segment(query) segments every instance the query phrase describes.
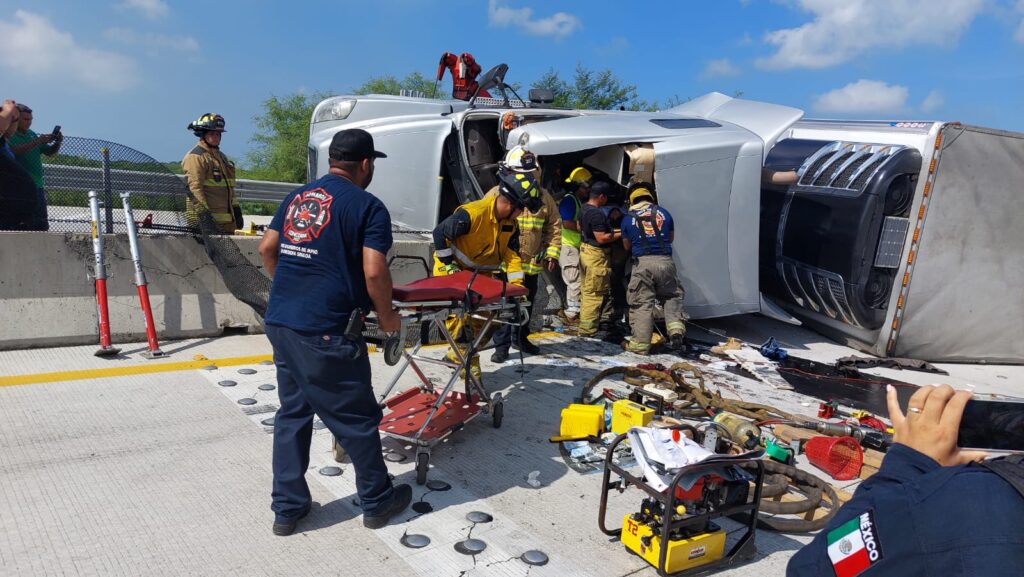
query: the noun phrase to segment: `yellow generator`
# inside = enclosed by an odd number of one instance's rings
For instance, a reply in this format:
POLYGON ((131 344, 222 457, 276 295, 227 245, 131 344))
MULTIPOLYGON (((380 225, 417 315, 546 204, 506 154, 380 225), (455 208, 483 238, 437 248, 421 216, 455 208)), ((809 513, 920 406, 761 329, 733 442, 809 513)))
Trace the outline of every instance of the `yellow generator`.
MULTIPOLYGON (((619 537, 624 546, 653 565, 661 577, 674 577, 707 572, 736 565, 754 558, 756 551, 755 540, 757 519, 764 476, 764 465, 758 457, 743 458, 722 456, 709 458, 698 463, 673 470, 655 470, 666 482, 667 488, 660 492, 641 476, 636 476, 606 457, 598 522, 601 530, 607 535, 619 537), (606 527, 609 492, 613 489, 623 494, 632 487, 643 494, 639 509, 624 516, 621 528, 606 527), (727 533, 712 520, 736 514, 747 515, 746 529, 730 547, 727 541, 727 533)), ((623 434, 618 436, 607 449, 607 455, 613 455, 617 446, 627 437, 623 434)), ((634 446, 633 451, 643 451, 634 446)))

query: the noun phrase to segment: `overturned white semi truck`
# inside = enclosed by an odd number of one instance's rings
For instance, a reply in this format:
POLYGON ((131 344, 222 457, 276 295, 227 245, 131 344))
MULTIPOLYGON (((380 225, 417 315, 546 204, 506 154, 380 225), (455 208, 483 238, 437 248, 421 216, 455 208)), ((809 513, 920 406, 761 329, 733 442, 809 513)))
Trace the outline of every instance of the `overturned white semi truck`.
MULTIPOLYGON (((564 176, 582 164, 624 190, 631 179, 655 181, 660 202, 676 217, 675 257, 686 291, 686 309, 694 319, 758 312, 778 318, 798 319, 839 342, 881 356, 911 357, 937 361, 1024 362, 1024 228, 1017 223, 1024 218, 1024 135, 968 126, 953 122, 803 120, 803 110, 712 93, 663 112, 644 112, 556 109, 542 102, 550 96, 531 91, 531 101, 512 99, 441 100, 377 95, 332 97, 320 103, 313 113, 308 151, 310 178, 326 174, 329 141, 339 129, 358 127, 369 131, 388 158, 379 160, 371 191, 387 204, 394 220, 413 229, 428 230, 462 203, 478 198, 494 184, 497 164, 508 148, 522 143, 540 157, 544 187, 559 197, 564 176), (772 184, 765 171, 791 174, 790 183, 772 184)), ((481 86, 504 90, 502 66, 483 76, 481 86)))

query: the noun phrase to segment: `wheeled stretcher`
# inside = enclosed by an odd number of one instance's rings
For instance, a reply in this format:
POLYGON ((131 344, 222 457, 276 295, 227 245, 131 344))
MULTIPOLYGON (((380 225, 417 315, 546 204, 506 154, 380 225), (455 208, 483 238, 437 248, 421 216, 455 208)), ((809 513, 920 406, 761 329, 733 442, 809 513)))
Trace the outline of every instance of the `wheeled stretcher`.
POLYGON ((385 356, 397 361, 396 371, 379 400, 385 413, 378 429, 383 434, 416 446, 416 482, 421 485, 426 482, 430 448, 483 412, 490 414, 494 428, 500 427, 503 416, 503 401, 500 393, 489 396, 478 376, 471 370, 471 360, 485 347, 494 323, 521 325, 529 321, 529 308, 523 297, 527 296, 527 289, 472 271, 462 271, 451 275, 431 277, 393 288, 393 305, 402 317, 400 335, 390 338, 385 346, 385 356), (451 347, 457 362, 420 355, 421 340, 410 350, 400 350, 406 341, 408 329, 413 323, 433 324, 451 347), (459 346, 444 322, 452 315, 468 320, 475 319, 482 321, 482 328, 473 331, 469 343, 459 346), (437 390, 419 367, 423 362, 448 367, 453 373, 442 390, 437 390), (389 397, 403 374, 410 366, 419 379, 420 385, 389 397), (461 376, 465 386, 459 392, 454 389, 461 376))

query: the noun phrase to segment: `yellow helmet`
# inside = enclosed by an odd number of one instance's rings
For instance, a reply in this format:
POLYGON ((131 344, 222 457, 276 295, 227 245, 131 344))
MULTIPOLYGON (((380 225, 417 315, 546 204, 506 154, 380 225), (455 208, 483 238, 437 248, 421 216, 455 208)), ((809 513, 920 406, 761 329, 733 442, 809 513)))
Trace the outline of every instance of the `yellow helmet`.
POLYGON ((654 198, 652 191, 645 187, 638 187, 630 192, 629 197, 629 201, 631 205, 636 204, 639 199, 646 197, 653 202, 654 198))
POLYGON ((566 183, 589 186, 590 183, 593 177, 589 170, 584 167, 578 167, 573 169, 569 176, 565 181, 566 183))

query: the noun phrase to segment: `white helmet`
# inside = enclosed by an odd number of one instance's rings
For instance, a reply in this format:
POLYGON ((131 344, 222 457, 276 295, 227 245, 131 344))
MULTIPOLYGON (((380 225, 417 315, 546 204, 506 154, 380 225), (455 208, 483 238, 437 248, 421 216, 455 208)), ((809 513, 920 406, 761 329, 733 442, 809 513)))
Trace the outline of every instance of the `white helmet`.
POLYGON ((532 172, 538 168, 536 157, 533 153, 527 150, 522 145, 517 145, 508 151, 504 159, 504 165, 511 170, 519 172, 532 172))

